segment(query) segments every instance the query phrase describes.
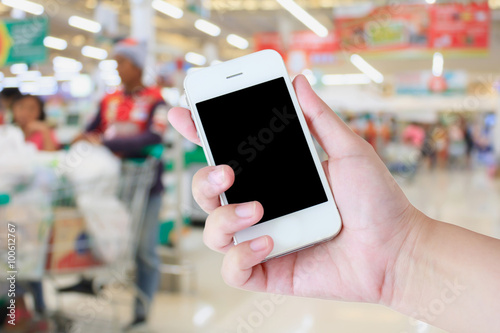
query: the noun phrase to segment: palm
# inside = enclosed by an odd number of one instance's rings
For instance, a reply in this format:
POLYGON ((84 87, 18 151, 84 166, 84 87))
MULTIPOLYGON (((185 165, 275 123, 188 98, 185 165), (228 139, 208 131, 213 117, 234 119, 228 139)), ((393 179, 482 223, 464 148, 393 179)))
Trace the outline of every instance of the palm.
POLYGON ((255 266, 254 270, 263 270, 262 279, 249 280, 250 285, 243 287, 255 290, 302 296, 377 302, 382 298, 386 271, 393 261, 405 229, 402 222, 410 206, 406 198, 399 193, 400 189, 374 152, 368 148, 360 155, 340 157, 331 162, 324 162, 325 169, 343 220, 343 229, 339 236, 330 241, 308 249, 255 266))

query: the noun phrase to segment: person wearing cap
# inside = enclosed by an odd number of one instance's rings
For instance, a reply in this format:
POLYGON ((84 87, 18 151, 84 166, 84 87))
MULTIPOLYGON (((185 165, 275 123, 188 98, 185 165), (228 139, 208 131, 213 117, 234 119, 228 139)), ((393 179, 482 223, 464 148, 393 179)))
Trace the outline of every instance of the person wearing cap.
MULTIPOLYGON (((113 51, 114 59, 118 62, 117 70, 122 81, 122 88, 115 92, 104 97, 95 117, 87 127, 84 133, 77 138, 104 145, 117 155, 124 158, 145 157, 143 151, 145 147, 163 142, 162 136, 166 128, 168 107, 162 97, 159 88, 143 86, 142 77, 147 55, 146 44, 132 39, 125 39, 115 46, 113 51)), ((143 294, 147 296, 149 304, 144 304, 137 297, 135 307, 135 317, 129 328, 132 329, 146 324, 147 310, 158 287, 160 274, 158 269, 160 262, 156 249, 158 234, 158 219, 163 189, 161 178, 162 165, 160 165, 151 189, 147 205, 136 256, 137 273, 136 278, 137 285, 143 294)), ((92 282, 82 280, 78 285, 66 289, 66 291, 81 291, 86 289, 92 282)))

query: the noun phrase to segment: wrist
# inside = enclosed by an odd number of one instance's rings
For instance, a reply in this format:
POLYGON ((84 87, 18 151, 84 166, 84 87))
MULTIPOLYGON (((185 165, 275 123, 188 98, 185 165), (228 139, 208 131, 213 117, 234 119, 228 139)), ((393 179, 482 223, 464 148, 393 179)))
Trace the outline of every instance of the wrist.
POLYGON ((388 264, 386 275, 386 282, 384 289, 383 296, 380 303, 400 312, 407 314, 411 314, 416 300, 422 292, 423 285, 421 277, 421 273, 426 271, 428 262, 425 258, 432 239, 433 230, 438 222, 430 218, 412 206, 407 215, 405 223, 406 227, 401 236, 401 244, 399 249, 391 264, 388 264))

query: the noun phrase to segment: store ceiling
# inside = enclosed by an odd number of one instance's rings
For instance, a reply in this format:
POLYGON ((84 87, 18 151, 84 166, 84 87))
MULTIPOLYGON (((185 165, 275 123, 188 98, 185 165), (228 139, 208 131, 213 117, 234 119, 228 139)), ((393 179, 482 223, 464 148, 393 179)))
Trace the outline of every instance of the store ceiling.
MULTIPOLYGON (((217 47, 221 61, 252 52, 252 43, 248 50, 242 51, 228 44, 225 39, 228 33, 235 33, 250 40, 255 33, 263 31, 277 31, 280 25, 285 24, 292 30, 308 30, 305 26, 289 14, 274 0, 211 0, 206 2, 210 8, 210 21, 220 26, 225 33, 218 37, 211 37, 195 29, 192 23, 201 16, 186 10, 182 19, 173 19, 156 11, 154 24, 157 28, 158 56, 160 60, 167 61, 183 56, 188 51, 202 52, 205 44, 212 41, 217 47)), ((67 21, 71 14, 93 19, 94 10, 98 4, 104 4, 117 10, 119 14, 119 36, 126 36, 130 30, 130 7, 129 0, 31 0, 44 5, 47 13, 51 18, 50 35, 68 40, 68 48, 63 51, 51 51, 51 57, 58 55, 76 58, 83 61, 85 66, 95 66, 97 61, 81 56, 80 50, 83 45, 91 45, 107 48, 111 47, 110 39, 67 26, 67 21)), ((500 21, 496 20, 492 23, 491 38, 491 49, 488 56, 475 58, 446 59, 445 68, 452 69, 463 69, 479 75, 489 74, 500 74, 500 63, 498 59, 500 52, 500 21)), ((332 28, 333 10, 336 6, 366 2, 358 0, 298 0, 296 1, 328 28, 332 28)), ((387 74, 409 70, 431 69, 431 54, 427 59, 410 60, 404 59, 374 59, 369 61, 382 73, 387 74)), ((357 69, 347 61, 340 60, 336 65, 322 68, 324 73, 357 73, 357 69)), ((186 9, 185 0, 171 0, 167 2, 186 9)), ((10 8, 0 5, 0 16, 9 17, 10 8)), ((379 0, 380 5, 388 2, 379 0)), ((491 3, 500 1, 490 0, 491 3)))

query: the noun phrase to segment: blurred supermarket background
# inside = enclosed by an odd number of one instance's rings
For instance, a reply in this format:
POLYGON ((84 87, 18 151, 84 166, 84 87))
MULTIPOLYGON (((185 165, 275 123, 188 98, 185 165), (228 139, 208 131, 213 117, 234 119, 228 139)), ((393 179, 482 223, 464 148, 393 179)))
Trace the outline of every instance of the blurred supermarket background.
MULTIPOLYGON (((263 49, 275 49, 283 55, 291 77, 303 73, 320 95, 354 131, 371 143, 415 206, 431 216, 495 237, 500 237, 500 15, 500 0, 479 1, 413 0, 384 1, 338 0, 74 0, 0 0, 0 219, 5 237, 7 221, 15 221, 20 236, 18 264, 25 265, 17 280, 24 310, 16 314, 25 322, 14 329, 4 322, 1 332, 119 332, 133 320, 134 297, 138 294, 133 281, 133 249, 141 246, 139 232, 154 193, 149 190, 159 167, 165 191, 159 198, 156 240, 161 262, 159 287, 150 309, 146 332, 442 332, 437 329, 379 306, 290 298, 272 304, 269 296, 234 290, 224 284, 219 274, 222 257, 202 245, 202 229, 206 215, 192 200, 190 179, 206 163, 202 150, 179 136, 157 109, 160 138, 141 155, 119 160, 105 149, 95 148, 92 138, 72 144, 95 118, 105 96, 121 94, 123 84, 113 50, 127 37, 144 44, 143 85, 158 87, 162 107, 187 106, 182 85, 186 73, 263 49), (18 95, 34 95, 45 113, 28 132, 11 109, 28 102, 18 95), (33 141, 48 149, 35 150, 23 137, 38 131, 50 133, 33 141), (60 291, 76 282, 82 290, 60 291), (45 305, 38 302, 37 287, 41 288, 45 305)), ((6 271, 2 262, 2 280, 6 271)))

